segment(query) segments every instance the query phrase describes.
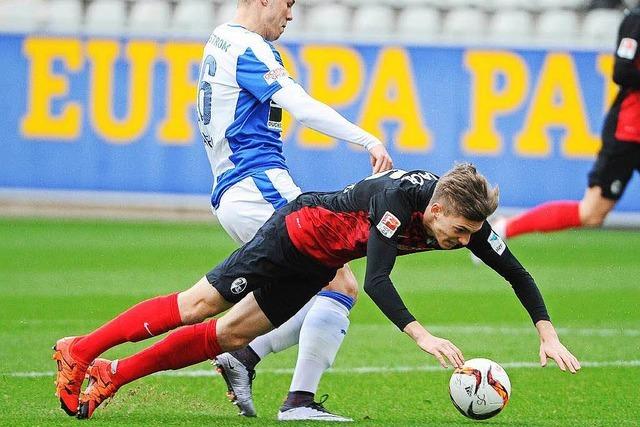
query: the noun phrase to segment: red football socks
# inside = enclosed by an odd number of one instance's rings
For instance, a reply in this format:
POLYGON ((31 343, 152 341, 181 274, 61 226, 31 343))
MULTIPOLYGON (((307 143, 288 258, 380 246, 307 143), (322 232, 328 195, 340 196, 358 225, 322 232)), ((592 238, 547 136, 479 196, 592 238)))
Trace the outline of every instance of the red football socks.
POLYGON ((523 234, 534 232, 550 232, 580 226, 581 224, 579 212, 579 202, 575 201, 553 201, 538 206, 514 218, 507 221, 506 228, 506 238, 511 238, 523 234))
POLYGON ((175 370, 213 358, 222 352, 217 340, 216 327, 217 319, 212 319, 206 322, 182 327, 174 331, 158 342, 134 355, 119 361, 116 370, 113 380, 118 387, 152 373, 164 370, 175 370))
POLYGON ((159 335, 182 325, 177 302, 177 293, 169 295, 153 298, 142 302, 129 309, 93 332, 77 341, 72 348, 73 356, 86 363, 90 363, 97 357, 108 349, 125 342, 135 342, 159 335))

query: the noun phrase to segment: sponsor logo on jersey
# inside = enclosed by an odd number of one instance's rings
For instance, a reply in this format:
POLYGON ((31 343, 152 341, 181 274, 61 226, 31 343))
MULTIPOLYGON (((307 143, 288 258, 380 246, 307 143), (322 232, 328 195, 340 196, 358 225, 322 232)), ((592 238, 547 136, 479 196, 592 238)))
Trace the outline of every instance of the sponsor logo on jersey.
POLYGON ((381 220, 376 226, 382 235, 390 239, 395 233, 401 224, 401 223, 397 217, 388 211, 386 211, 381 220))
POLYGON ((285 68, 281 67, 277 68, 269 71, 263 75, 263 77, 267 84, 270 85, 277 81, 279 78, 288 76, 288 73, 285 68))
POLYGON ((619 46, 617 50, 617 56, 626 59, 633 60, 636 54, 638 42, 632 38, 623 38, 621 41, 619 46))
POLYGON ((230 287, 231 292, 234 294, 238 294, 242 293, 245 289, 247 285, 247 280, 243 277, 239 277, 233 281, 230 287))
POLYGON ((488 238, 488 242, 492 248, 498 255, 502 255, 502 254, 506 248, 506 245, 502 239, 494 232, 496 231, 492 231, 488 238))
POLYGON ((282 107, 276 103, 271 100, 270 106, 270 110, 267 125, 270 130, 282 131, 282 107))

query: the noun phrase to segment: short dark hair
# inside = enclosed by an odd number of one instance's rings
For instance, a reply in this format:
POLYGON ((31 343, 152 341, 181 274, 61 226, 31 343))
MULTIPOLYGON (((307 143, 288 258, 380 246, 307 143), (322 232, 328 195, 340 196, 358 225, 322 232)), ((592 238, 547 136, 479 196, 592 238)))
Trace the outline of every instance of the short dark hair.
POLYGON ((441 202, 445 215, 455 214, 472 221, 484 221, 497 209, 499 197, 499 188, 491 187, 485 177, 476 170, 475 166, 470 163, 460 163, 443 175, 438 181, 430 203, 441 202))

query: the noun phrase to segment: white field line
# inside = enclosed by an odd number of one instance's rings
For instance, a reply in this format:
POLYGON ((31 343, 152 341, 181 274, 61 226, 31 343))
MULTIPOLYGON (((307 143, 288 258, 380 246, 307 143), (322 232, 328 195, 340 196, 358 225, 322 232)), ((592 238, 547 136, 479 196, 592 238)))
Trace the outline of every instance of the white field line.
MULTIPOLYGON (((393 367, 377 366, 364 366, 366 367, 338 368, 331 368, 326 372, 336 374, 374 374, 393 373, 416 372, 436 372, 445 370, 439 366, 397 366, 393 367)), ((584 361, 580 363, 583 368, 611 368, 640 367, 640 360, 617 360, 615 361, 584 361)), ((182 377, 214 377, 219 375, 213 368, 206 370, 201 369, 197 370, 167 371, 154 374, 159 376, 182 377)), ((44 371, 40 372, 1 372, 0 376, 20 378, 28 378, 51 377, 55 375, 55 371, 44 371)), ((500 365, 507 369, 524 369, 541 368, 538 362, 530 362, 520 361, 518 362, 504 362, 500 365)), ((292 368, 277 368, 275 369, 260 369, 259 373, 281 375, 290 375, 294 372, 292 368)), ((549 365, 554 363, 550 360, 549 365)))
MULTIPOLYGON (((427 325, 428 330, 433 332, 440 333, 476 334, 497 335, 536 335, 536 330, 531 326, 523 326, 519 327, 479 325, 427 325)), ((640 329, 636 328, 582 328, 560 327, 555 330, 562 336, 570 335, 575 336, 610 337, 620 336, 621 337, 640 337, 640 329)), ((27 320, 19 320, 15 323, 22 325, 32 325, 37 326, 42 324, 53 325, 71 325, 79 323, 85 323, 87 320, 77 319, 53 319, 49 320, 37 319, 31 319, 27 320)), ((355 324, 350 327, 353 331, 359 329, 365 330, 371 327, 371 325, 359 325, 355 324)), ((375 325, 376 332, 381 325, 375 325)))
MULTIPOLYGON (((496 334, 503 335, 536 335, 534 327, 506 327, 486 326, 480 325, 476 326, 466 325, 437 325, 435 326, 428 326, 428 329, 437 332, 457 333, 468 334, 483 334, 492 335, 496 334)), ((606 337, 617 336, 640 336, 640 329, 630 328, 578 328, 560 327, 555 330, 561 335, 594 336, 606 337)))

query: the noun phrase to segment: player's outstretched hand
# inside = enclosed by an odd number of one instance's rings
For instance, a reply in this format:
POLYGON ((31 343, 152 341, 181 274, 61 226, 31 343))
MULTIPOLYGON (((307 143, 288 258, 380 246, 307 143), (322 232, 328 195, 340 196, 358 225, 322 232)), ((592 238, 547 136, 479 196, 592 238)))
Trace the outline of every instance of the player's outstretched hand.
POLYGON ((547 363, 547 358, 552 358, 563 372, 567 370, 574 374, 581 368, 578 360, 560 341, 554 328, 550 321, 546 320, 540 320, 535 325, 540 337, 540 351, 539 353, 541 366, 545 367, 547 363))
POLYGON ((464 358, 461 351, 452 343, 448 340, 431 335, 429 335, 416 341, 418 346, 425 351, 433 355, 438 360, 442 367, 446 368, 448 367, 447 360, 456 368, 461 368, 464 363, 464 358))
POLYGON ((384 145, 379 144, 370 148, 369 152, 371 159, 371 163, 373 170, 373 174, 383 172, 392 168, 393 166, 393 162, 384 145))
POLYGON ((571 373, 575 374, 581 367, 579 362, 575 356, 557 339, 549 341, 542 341, 540 345, 540 362, 542 367, 547 366, 547 358, 552 358, 561 370, 566 372, 567 368, 571 373))

